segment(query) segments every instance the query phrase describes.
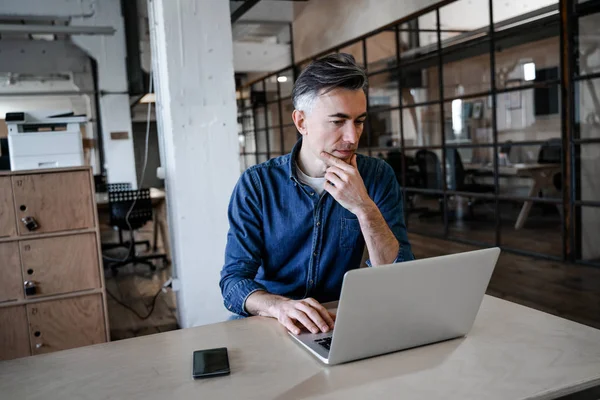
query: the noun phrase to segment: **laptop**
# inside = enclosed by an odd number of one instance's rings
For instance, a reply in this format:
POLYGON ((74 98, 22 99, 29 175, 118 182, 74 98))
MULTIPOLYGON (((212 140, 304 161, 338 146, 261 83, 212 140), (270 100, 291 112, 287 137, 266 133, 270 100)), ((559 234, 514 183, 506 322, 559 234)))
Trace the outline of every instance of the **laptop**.
POLYGON ((333 365, 416 347, 464 336, 470 332, 500 253, 499 247, 370 268, 362 268, 347 272, 344 278, 333 332, 314 334, 309 332, 290 335, 321 361, 326 364, 333 365))

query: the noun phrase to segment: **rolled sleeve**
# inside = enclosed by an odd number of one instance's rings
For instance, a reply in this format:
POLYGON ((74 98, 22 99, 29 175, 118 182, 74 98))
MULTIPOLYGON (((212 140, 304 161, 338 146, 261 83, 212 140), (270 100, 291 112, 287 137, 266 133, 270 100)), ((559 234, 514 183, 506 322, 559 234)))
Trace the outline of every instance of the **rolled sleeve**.
MULTIPOLYGON (((402 192, 392 168, 385 162, 381 160, 378 176, 379 185, 373 199, 397 240, 399 244, 399 251, 394 263, 414 260, 414 256, 408 239, 407 230, 404 218, 403 201, 402 192)), ((369 267, 373 267, 369 259, 365 262, 369 267)))
POLYGON ((257 183, 252 176, 252 169, 248 169, 240 178, 233 192, 228 209, 229 227, 225 252, 225 263, 221 272, 220 286, 225 306, 230 312, 245 316, 249 315, 244 307, 246 299, 254 292, 266 289, 254 279, 262 262, 261 250, 264 246, 261 234, 262 224, 261 201, 257 188, 257 183))

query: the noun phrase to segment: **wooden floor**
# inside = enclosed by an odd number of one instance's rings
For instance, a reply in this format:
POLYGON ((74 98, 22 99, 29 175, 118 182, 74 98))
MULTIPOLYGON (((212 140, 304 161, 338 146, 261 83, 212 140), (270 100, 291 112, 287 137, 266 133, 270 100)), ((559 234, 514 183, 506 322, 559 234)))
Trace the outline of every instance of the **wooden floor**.
MULTIPOLYGON (((488 294, 588 325, 600 329, 600 268, 596 268, 535 259, 503 252, 496 267, 488 289, 488 294)), ((162 332, 177 329, 175 295, 170 291, 158 296, 155 309, 148 319, 142 320, 108 295, 108 304, 112 340, 116 340, 162 332)), ((139 314, 146 315, 149 310, 153 297, 160 289, 162 285, 171 275, 171 268, 160 269, 153 273, 144 265, 122 269, 116 277, 112 277, 110 271, 106 271, 106 289, 120 301, 135 309, 139 314)), ((476 247, 411 233, 409 237, 416 257, 421 258, 431 257, 476 249, 476 247)), ((540 246, 546 248, 559 245, 552 241, 552 235, 547 234, 549 227, 543 229, 531 221, 521 232, 511 234, 512 240, 524 242, 528 246, 540 246)), ((479 240, 487 234, 486 223, 473 224, 480 230, 465 229, 468 224, 456 230, 469 238, 475 238, 479 240)), ((440 223, 427 218, 420 221, 411 219, 411 227, 437 227, 440 223)), ((105 225, 102 230, 103 241, 116 240, 114 232, 105 225)), ((151 238, 152 225, 150 222, 142 231, 139 239, 151 238)), ((547 218, 538 215, 538 219, 547 218)))
MULTIPOLYGON (((160 293, 156 299, 155 308, 147 319, 141 319, 128 309, 117 302, 117 300, 133 309, 143 317, 149 314, 154 296, 161 290, 163 283, 167 281, 172 274, 170 265, 165 268, 158 262, 157 269, 154 273, 146 265, 129 266, 120 269, 117 275, 113 276, 110 269, 105 269, 105 279, 106 283, 111 340, 117 340, 163 332, 178 329, 176 317, 176 303, 174 293, 170 290, 165 293, 160 293)), ((101 233, 103 243, 118 242, 118 235, 106 223, 101 216, 101 233)), ((152 240, 152 223, 150 222, 136 235, 136 240, 152 240)), ((113 258, 123 258, 127 251, 118 249, 105 252, 103 253, 113 258)), ((144 246, 139 246, 140 253, 144 252, 144 246)), ((158 251, 162 251, 161 245, 158 251)))

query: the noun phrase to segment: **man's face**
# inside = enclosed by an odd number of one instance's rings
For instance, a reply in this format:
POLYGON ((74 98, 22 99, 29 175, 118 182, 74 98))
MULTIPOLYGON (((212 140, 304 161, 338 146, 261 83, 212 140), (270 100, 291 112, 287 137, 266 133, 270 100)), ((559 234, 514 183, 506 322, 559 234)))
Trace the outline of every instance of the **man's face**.
POLYGON ((349 163, 358 146, 359 140, 362 134, 367 113, 366 98, 365 93, 361 90, 334 89, 328 93, 318 96, 313 105, 312 110, 308 113, 304 113, 304 120, 299 125, 300 132, 303 136, 303 149, 307 148, 318 159, 322 150, 349 163))

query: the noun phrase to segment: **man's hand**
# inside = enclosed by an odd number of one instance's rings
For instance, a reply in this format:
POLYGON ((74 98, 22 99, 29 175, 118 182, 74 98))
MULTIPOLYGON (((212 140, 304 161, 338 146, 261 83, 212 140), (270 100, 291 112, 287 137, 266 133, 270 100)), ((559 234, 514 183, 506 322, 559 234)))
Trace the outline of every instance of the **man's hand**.
POLYGON ((365 187, 364 182, 358 170, 356 160, 356 155, 353 155, 349 164, 326 152, 321 152, 321 159, 329 166, 326 170, 325 177, 327 181, 324 188, 327 192, 331 194, 337 202, 349 211, 358 216, 358 215, 375 206, 373 202, 370 198, 365 187))
POLYGON ((312 333, 327 332, 334 328, 334 317, 317 301, 311 298, 300 300, 292 300, 284 297, 271 294, 264 291, 258 291, 249 296, 245 306, 247 311, 253 315, 258 315, 275 318, 291 332, 299 335, 303 326, 312 333))

